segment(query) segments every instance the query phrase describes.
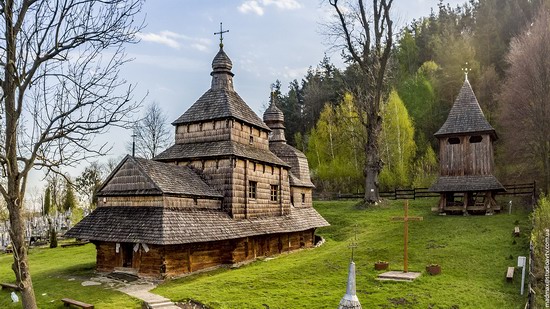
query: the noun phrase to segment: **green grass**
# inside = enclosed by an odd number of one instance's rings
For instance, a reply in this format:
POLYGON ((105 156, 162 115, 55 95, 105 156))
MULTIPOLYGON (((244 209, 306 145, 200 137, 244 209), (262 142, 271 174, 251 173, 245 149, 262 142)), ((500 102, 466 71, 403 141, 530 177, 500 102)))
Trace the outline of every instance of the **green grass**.
MULTIPOLYGON (((349 245, 357 225, 358 248, 356 249, 357 283, 358 296, 364 308, 520 308, 525 304, 526 298, 519 296, 520 277, 518 271, 513 283, 506 282, 504 278, 506 267, 516 265, 518 255, 527 255, 529 222, 527 212, 520 209, 515 202, 512 216, 505 213, 493 216, 438 216, 429 211, 435 200, 411 200, 410 215, 423 216, 425 221, 410 223, 409 270, 423 271, 426 264, 437 263, 442 265, 442 275, 430 277, 424 272, 420 278, 410 283, 377 281, 373 265, 376 260, 388 260, 391 268, 397 270, 402 268, 403 224, 390 221, 391 216, 402 216, 402 201, 387 203, 374 209, 362 210, 355 209, 354 202, 316 202, 315 207, 333 226, 317 230, 327 241, 322 247, 281 255, 274 259, 258 261, 237 269, 221 269, 166 282, 153 291, 176 301, 194 299, 215 308, 264 308, 263 303, 272 308, 336 308, 345 291, 350 253, 349 245), (523 236, 513 239, 512 230, 518 220, 523 236)), ((95 247, 91 244, 81 247, 46 249, 34 249, 30 251, 30 264, 39 308, 62 308, 60 298, 67 297, 95 304, 97 308, 140 308, 139 301, 103 285, 85 287, 80 284, 94 275, 95 247)), ((0 282, 14 282, 11 255, 0 255, 0 282)), ((21 308, 21 303, 12 305, 8 291, 0 291, 0 308, 21 308)))
POLYGON ((425 273, 414 282, 382 282, 375 280, 378 272, 373 269, 374 262, 378 260, 390 261, 390 268, 396 270, 403 269, 403 224, 389 221, 391 217, 402 215, 402 201, 387 203, 374 209, 364 210, 355 209, 354 202, 316 202, 315 207, 332 225, 317 232, 328 240, 322 247, 281 255, 275 259, 256 262, 238 269, 223 269, 166 282, 153 291, 174 300, 194 299, 215 308, 264 308, 263 304, 273 308, 336 308, 345 291, 350 253, 348 247, 357 224, 358 247, 355 254, 358 296, 364 308, 519 308, 525 304, 526 298, 519 295, 520 275, 517 271, 513 283, 506 282, 504 276, 506 268, 517 264, 517 255, 528 255, 528 212, 518 209, 511 215, 503 214, 492 216, 438 216, 430 212, 430 206, 437 203, 433 200, 411 201, 411 215, 424 216, 424 221, 410 223, 409 270, 423 271, 427 264, 436 263, 442 265, 442 275, 430 276, 425 273), (512 238, 512 231, 517 220, 523 232, 521 238, 512 238))
MULTIPOLYGON (((79 247, 59 248, 51 249, 47 248, 31 249, 29 257, 34 289, 39 308, 64 308, 60 299, 66 297, 94 304, 96 308, 140 308, 140 302, 122 293, 108 288, 103 284, 99 286, 82 286, 81 283, 94 276, 95 260, 95 247, 91 244, 79 247)), ((0 258, 0 282, 15 283, 15 277, 11 267, 13 260, 12 254, 2 254, 0 258)), ((10 296, 11 291, 4 290, 0 292, 0 308, 21 308, 21 300, 17 303, 12 303, 10 296)))

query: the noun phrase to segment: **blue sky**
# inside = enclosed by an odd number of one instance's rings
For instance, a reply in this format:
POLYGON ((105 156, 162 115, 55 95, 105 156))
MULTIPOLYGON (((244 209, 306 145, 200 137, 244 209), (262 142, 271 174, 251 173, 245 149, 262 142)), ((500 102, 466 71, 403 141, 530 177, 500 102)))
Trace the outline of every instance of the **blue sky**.
MULTIPOLYGON (((236 91, 260 117, 269 99, 270 85, 278 78, 282 83, 284 92, 292 79, 301 79, 311 65, 315 67, 329 50, 321 25, 329 20, 333 13, 326 0, 157 0, 145 2, 141 16, 145 21, 145 27, 139 35, 141 42, 127 47, 128 56, 134 59, 123 68, 121 74, 129 83, 137 84, 135 97, 140 98, 148 94, 143 105, 156 101, 168 116, 170 122, 186 111, 210 86, 211 62, 218 50, 219 38, 213 34, 219 30, 219 23, 223 22, 224 28, 230 31, 224 35, 224 49, 233 62, 234 83, 236 91)), ((429 15, 431 7, 436 8, 439 0, 394 0, 393 13, 398 30, 414 19, 429 15)), ((126 144, 131 138, 130 130, 113 129, 110 133, 97 138, 97 143, 107 142, 112 144, 111 157, 119 158, 126 154, 126 144)), ((339 51, 327 54, 338 67, 343 66, 339 51)), ((74 176, 78 176, 85 164, 67 171, 74 176)), ((453 7, 466 0, 449 0, 453 7)), ((40 186, 38 177, 33 177, 31 185, 40 186)))

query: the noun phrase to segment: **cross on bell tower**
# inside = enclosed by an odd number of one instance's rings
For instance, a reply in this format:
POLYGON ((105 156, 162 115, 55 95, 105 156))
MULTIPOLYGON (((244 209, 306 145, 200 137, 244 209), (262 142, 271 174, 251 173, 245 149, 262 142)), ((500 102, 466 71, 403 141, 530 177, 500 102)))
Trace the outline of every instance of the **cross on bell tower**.
POLYGON ((223 47, 223 35, 224 33, 228 33, 229 31, 230 30, 225 30, 224 32, 223 28, 223 25, 221 21, 220 23, 220 30, 219 32, 215 32, 214 35, 220 35, 220 47, 223 47))

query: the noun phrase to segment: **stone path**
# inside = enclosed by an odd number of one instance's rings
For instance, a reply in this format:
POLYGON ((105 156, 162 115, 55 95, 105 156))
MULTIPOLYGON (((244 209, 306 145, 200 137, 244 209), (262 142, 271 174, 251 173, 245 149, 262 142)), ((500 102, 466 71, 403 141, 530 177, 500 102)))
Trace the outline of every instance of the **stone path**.
POLYGON ((118 290, 126 294, 139 299, 145 302, 149 305, 149 308, 178 309, 182 309, 177 306, 171 301, 167 298, 150 292, 150 290, 156 287, 156 285, 152 283, 136 283, 134 284, 130 284, 126 286, 119 288, 118 290))

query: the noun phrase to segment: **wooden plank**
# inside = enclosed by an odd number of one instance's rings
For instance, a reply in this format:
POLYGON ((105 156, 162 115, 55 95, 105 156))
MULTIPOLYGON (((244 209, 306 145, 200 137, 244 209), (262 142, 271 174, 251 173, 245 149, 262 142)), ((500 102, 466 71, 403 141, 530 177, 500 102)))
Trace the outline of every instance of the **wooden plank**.
POLYGON ((0 283, 1 289, 11 289, 17 291, 19 291, 20 290, 18 286, 14 284, 6 283, 0 283))
POLYGON ((85 303, 83 302, 67 298, 64 298, 60 300, 63 302, 65 307, 69 307, 71 305, 79 307, 85 309, 93 309, 94 307, 94 305, 85 303))

